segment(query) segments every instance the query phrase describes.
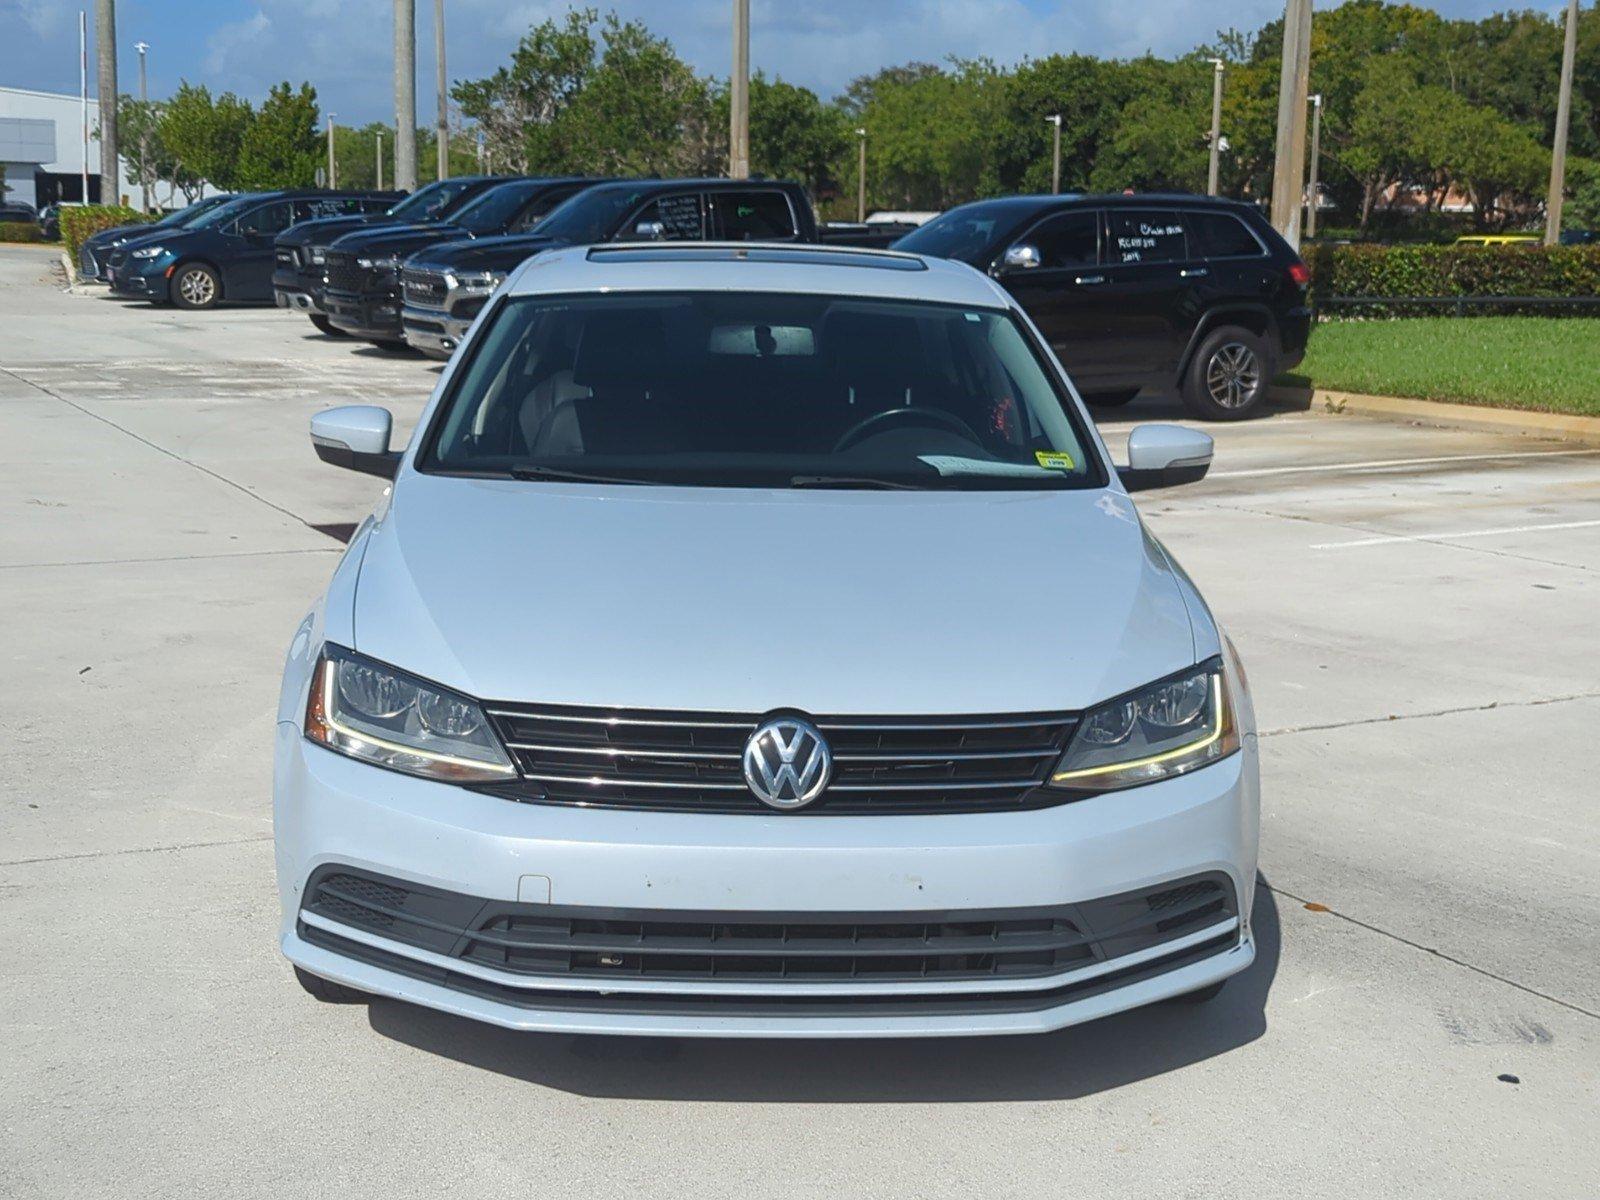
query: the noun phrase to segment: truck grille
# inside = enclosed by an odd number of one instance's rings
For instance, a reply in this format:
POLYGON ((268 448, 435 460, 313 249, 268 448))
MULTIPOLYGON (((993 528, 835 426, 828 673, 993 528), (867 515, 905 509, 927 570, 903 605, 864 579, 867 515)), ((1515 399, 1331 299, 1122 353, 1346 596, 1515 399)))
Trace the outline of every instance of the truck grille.
POLYGON ((93 253, 89 247, 85 246, 80 249, 80 265, 81 271, 86 277, 93 278, 97 277, 99 272, 99 266, 93 253))
MULTIPOLYGON (((743 746, 762 718, 742 715, 493 704, 486 706, 500 736, 516 760, 522 778, 509 788, 514 798, 545 803, 682 811, 771 814, 744 783, 742 760, 743 746)), ((977 812, 1043 806, 1067 799, 1059 793, 1036 794, 1065 747, 1077 719, 1072 714, 1044 713, 989 716, 812 718, 833 751, 834 777, 820 799, 796 813, 845 814, 977 812)))
POLYGON ((401 275, 404 299, 407 304, 444 309, 447 290, 443 274, 423 269, 405 268, 401 275))
POLYGON ((1054 975, 1113 960, 1213 928, 1237 916, 1235 892, 1227 875, 1213 873, 1074 904, 1027 909, 868 913, 794 913, 631 910, 491 901, 330 865, 308 885, 303 911, 450 958, 517 975, 608 980, 635 979, 738 982, 898 982, 1021 978, 1054 975))
POLYGON ((374 281, 372 272, 357 265, 357 255, 330 251, 326 253, 325 270, 326 287, 330 290, 362 294, 371 289, 374 281))

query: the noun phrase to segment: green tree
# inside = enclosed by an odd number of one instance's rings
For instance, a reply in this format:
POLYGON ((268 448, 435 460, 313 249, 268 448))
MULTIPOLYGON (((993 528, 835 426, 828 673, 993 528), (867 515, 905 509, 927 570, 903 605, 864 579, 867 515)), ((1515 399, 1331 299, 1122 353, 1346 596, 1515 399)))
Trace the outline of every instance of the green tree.
POLYGON ((182 83, 175 94, 162 105, 155 131, 172 163, 170 178, 187 192, 202 179, 223 190, 235 190, 241 186, 241 150, 245 134, 255 117, 249 103, 228 92, 214 100, 206 87, 182 83))
MULTIPOLYGON (((750 80, 750 154, 752 174, 801 181, 819 201, 837 193, 841 165, 854 144, 849 119, 839 106, 826 104, 812 91, 757 72, 750 80)), ((727 129, 730 107, 726 89, 718 89, 713 120, 718 129, 727 129)))
POLYGON ((239 186, 257 189, 312 186, 326 152, 326 142, 317 132, 318 110, 315 88, 303 82, 297 92, 286 81, 272 87, 267 98, 244 133, 240 146, 239 186))

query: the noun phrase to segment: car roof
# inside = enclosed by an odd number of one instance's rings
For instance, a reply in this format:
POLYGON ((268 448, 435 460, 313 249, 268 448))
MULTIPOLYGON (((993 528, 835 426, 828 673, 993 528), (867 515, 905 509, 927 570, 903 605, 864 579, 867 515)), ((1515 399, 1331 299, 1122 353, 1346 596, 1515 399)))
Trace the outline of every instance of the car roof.
POLYGON ((1089 205, 1108 208, 1128 207, 1141 208, 1156 205, 1179 204, 1192 207, 1205 207, 1234 210, 1253 207, 1247 203, 1230 198, 1188 193, 1151 193, 1115 194, 1072 193, 1016 195, 969 202, 956 208, 985 207, 1014 210, 1020 213, 1039 211, 1058 205, 1069 206, 1089 205))
POLYGON ((520 266, 507 285, 510 295, 628 291, 632 292, 671 291, 785 292, 929 302, 995 309, 1012 307, 1008 295, 984 274, 953 260, 889 251, 784 243, 731 242, 677 243, 642 242, 560 248, 539 254, 520 266))

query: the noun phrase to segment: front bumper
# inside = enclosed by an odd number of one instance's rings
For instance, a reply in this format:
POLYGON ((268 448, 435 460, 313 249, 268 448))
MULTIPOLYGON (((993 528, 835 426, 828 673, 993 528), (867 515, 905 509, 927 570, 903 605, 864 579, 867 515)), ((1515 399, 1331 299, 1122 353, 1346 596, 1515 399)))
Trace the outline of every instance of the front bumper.
POLYGON ((110 274, 109 282, 112 295, 163 301, 170 297, 169 277, 170 264, 148 265, 136 264, 130 260, 110 274))
POLYGON ((374 768, 307 743, 293 723, 278 725, 275 776, 276 849, 283 952, 306 971, 361 989, 515 1029, 596 1033, 716 1036, 949 1036, 1048 1031, 1192 991, 1246 969, 1256 953, 1249 927, 1260 817, 1254 744, 1210 768, 1158 784, 1036 811, 930 816, 759 816, 605 811, 523 804, 374 768), (802 983, 610 978, 603 981, 498 972, 302 911, 308 880, 330 863, 493 902, 728 915, 800 911, 818 919, 846 913, 922 914, 1083 904, 1212 871, 1227 877, 1236 893, 1238 917, 1148 950, 1045 976, 988 981, 802 983), (998 1006, 963 1002, 980 989, 1015 994, 1017 1001, 998 1006), (821 1014, 787 1002, 809 992, 831 1001, 821 1014), (598 1002, 539 1005, 553 989, 598 1002), (915 1006, 885 1003, 898 993, 919 1000, 915 1006), (597 1003, 620 994, 636 1004, 597 1003))
POLYGON ((347 333, 370 340, 386 341, 401 340, 402 331, 399 299, 395 293, 358 294, 326 289, 323 294, 323 308, 330 322, 347 333))
POLYGON ((448 359, 467 334, 476 315, 458 319, 443 310, 404 305, 402 309, 402 325, 404 338, 412 347, 433 358, 448 359))

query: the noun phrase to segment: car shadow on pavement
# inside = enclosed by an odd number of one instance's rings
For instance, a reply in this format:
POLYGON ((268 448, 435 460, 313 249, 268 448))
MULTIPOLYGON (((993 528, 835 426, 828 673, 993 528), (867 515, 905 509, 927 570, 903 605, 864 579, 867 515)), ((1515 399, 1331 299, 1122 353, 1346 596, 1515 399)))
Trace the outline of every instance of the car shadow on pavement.
POLYGON ((376 1000, 368 1008, 374 1031, 416 1049, 535 1084, 589 1097, 682 1101, 794 1103, 928 1103, 1071 1099, 1088 1096, 1179 1069, 1247 1045, 1266 1032, 1265 1005, 1280 957, 1280 925, 1274 895, 1258 876, 1253 921, 1258 956, 1249 970, 1230 980, 1218 998, 1206 1004, 1161 1003, 1045 1035, 986 1038, 853 1040, 847 1039, 752 1040, 610 1037, 519 1033, 394 1001, 376 1000))
MULTIPOLYGON (((1099 423, 1106 422, 1182 421, 1192 422, 1197 419, 1174 392, 1142 395, 1125 404, 1114 406, 1089 406, 1090 415, 1099 423)), ((1282 376, 1269 389, 1265 404, 1257 411, 1236 423, 1246 425, 1288 413, 1308 412, 1312 404, 1312 389, 1303 377, 1282 376)))

